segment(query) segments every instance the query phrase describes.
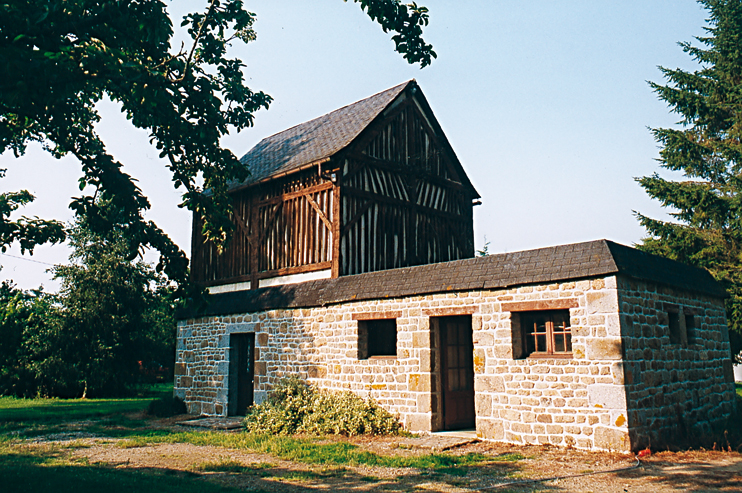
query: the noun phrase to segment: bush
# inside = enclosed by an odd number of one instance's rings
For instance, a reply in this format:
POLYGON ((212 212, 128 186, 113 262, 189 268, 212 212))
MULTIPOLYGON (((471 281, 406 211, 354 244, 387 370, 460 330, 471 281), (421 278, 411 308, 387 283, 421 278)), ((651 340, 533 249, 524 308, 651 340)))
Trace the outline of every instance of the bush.
POLYGON ((283 379, 264 403, 252 407, 244 422, 246 427, 250 432, 270 434, 292 434, 296 433, 354 435, 363 434, 383 435, 388 434, 399 434, 401 426, 396 418, 377 404, 373 399, 365 400, 350 392, 333 392, 314 388, 297 378, 283 379))
POLYGON ((168 396, 167 397, 159 398, 151 401, 147 409, 147 414, 159 417, 168 417, 181 414, 187 414, 187 408, 184 402, 180 397, 168 396))

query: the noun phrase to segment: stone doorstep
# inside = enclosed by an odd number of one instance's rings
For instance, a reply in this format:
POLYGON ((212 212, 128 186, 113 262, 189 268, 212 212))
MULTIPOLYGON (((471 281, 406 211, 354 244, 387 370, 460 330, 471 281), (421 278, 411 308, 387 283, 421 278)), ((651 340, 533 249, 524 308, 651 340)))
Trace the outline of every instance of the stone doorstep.
POLYGON ((424 449, 434 451, 444 451, 480 441, 476 436, 476 431, 464 430, 452 432, 435 432, 422 435, 417 438, 407 438, 400 441, 398 445, 415 449, 424 449))
POLYGON ((239 416, 235 417, 213 417, 199 418, 177 423, 182 426, 205 428, 213 430, 221 430, 234 431, 243 429, 243 424, 244 416, 239 416))

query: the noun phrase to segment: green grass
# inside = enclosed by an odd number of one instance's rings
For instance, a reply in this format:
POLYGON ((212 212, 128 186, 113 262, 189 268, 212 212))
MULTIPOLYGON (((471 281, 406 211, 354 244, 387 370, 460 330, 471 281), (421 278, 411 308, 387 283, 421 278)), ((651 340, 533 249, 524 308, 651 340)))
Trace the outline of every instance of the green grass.
MULTIPOLYGON (((33 491, 50 490, 74 493, 84 493, 106 489, 106 493, 137 491, 180 492, 232 492, 236 490, 214 483, 215 473, 250 475, 265 488, 270 489, 270 480, 297 482, 314 481, 349 474, 345 466, 377 466, 412 470, 403 477, 447 477, 446 481, 467 481, 453 478, 468 475, 473 469, 485 467, 489 475, 504 476, 516 465, 502 467, 505 463, 516 463, 524 458, 519 454, 506 454, 496 457, 474 454, 379 455, 344 441, 333 441, 320 437, 301 437, 200 431, 178 432, 150 428, 147 417, 130 414, 144 410, 152 399, 172 392, 172 386, 160 385, 136 397, 120 399, 20 399, 8 397, 0 397, 0 477, 3 491, 33 491), (161 443, 185 443, 230 448, 265 454, 288 461, 310 465, 309 471, 283 471, 270 464, 245 464, 232 460, 210 461, 195 465, 188 471, 177 471, 166 469, 129 469, 89 463, 87 459, 72 459, 69 451, 89 445, 73 440, 60 444, 29 448, 25 439, 59 432, 86 432, 98 437, 122 439, 108 446, 141 447, 161 443)), ((358 477, 357 481, 377 481, 373 478, 358 477)))
POLYGON ((144 390, 139 396, 128 398, 96 399, 69 399, 47 398, 26 399, 13 397, 0 397, 0 422, 23 422, 56 421, 63 417, 66 420, 73 420, 117 414, 136 412, 146 409, 151 401, 162 396, 172 393, 172 384, 158 384, 144 390))
POLYGON ((245 465, 238 461, 230 459, 222 459, 217 461, 208 461, 198 464, 193 467, 193 470, 205 472, 219 472, 242 473, 259 473, 264 470, 276 467, 274 464, 264 463, 253 463, 245 465))
POLYGON ((84 427, 86 432, 114 437, 125 437, 132 433, 137 435, 142 433, 133 431, 146 426, 146 421, 128 418, 125 414, 144 411, 152 400, 172 393, 172 384, 157 384, 143 388, 138 396, 127 398, 99 399, 69 399, 47 398, 26 399, 6 396, 0 398, 0 436, 10 433, 25 437, 69 431, 69 422, 92 421, 84 427))
POLYGON ((736 392, 738 396, 742 397, 742 383, 736 382, 738 383, 735 383, 736 392))
POLYGON ((131 437, 118 444, 123 447, 139 447, 157 443, 190 443, 194 445, 204 446, 208 445, 247 450, 259 453, 266 453, 285 460, 309 464, 338 465, 425 469, 458 475, 466 474, 465 468, 491 462, 516 462, 524 458, 519 454, 507 454, 495 457, 472 453, 463 455, 429 454, 414 456, 393 456, 381 455, 363 450, 357 446, 346 442, 326 443, 316 443, 316 440, 289 436, 259 435, 248 433, 238 433, 228 434, 216 432, 185 432, 163 435, 153 435, 149 434, 131 437))

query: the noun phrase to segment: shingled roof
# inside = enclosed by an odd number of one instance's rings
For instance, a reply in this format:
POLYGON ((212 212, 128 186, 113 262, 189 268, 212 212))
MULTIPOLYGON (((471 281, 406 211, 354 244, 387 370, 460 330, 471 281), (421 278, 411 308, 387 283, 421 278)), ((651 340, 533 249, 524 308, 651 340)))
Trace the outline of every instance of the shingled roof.
POLYGON ((179 319, 210 315, 222 315, 282 308, 307 308, 352 301, 380 299, 458 291, 500 289, 516 286, 572 280, 619 274, 716 297, 725 297, 724 291, 707 271, 680 263, 606 240, 595 241, 432 264, 306 282, 251 290, 223 293, 210 296, 210 304, 197 314, 193 309, 178 312, 179 319))
POLYGON ((343 107, 320 117, 290 128, 262 140, 241 158, 241 162, 247 166, 252 174, 243 182, 232 186, 234 188, 262 181, 275 176, 292 172, 325 160, 347 146, 410 84, 416 84, 415 80, 411 80, 352 104, 343 107))

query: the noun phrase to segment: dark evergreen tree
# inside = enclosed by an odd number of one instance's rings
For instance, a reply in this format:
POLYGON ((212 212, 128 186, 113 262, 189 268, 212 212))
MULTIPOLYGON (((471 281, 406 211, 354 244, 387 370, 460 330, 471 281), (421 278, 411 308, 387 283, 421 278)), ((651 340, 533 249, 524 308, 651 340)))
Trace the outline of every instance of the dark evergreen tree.
POLYGON ((664 168, 683 173, 686 179, 678 181, 662 178, 657 174, 637 179, 649 195, 671 209, 675 221, 662 221, 637 214, 648 235, 640 246, 643 250, 707 269, 725 286, 729 294, 726 307, 733 353, 738 359, 742 345, 742 37, 742 0, 698 0, 709 12, 705 36, 697 37, 698 47, 686 42, 679 45, 700 65, 696 71, 662 68, 667 85, 650 83, 655 92, 681 117, 678 128, 657 128, 652 131, 661 148, 659 161, 664 168))

